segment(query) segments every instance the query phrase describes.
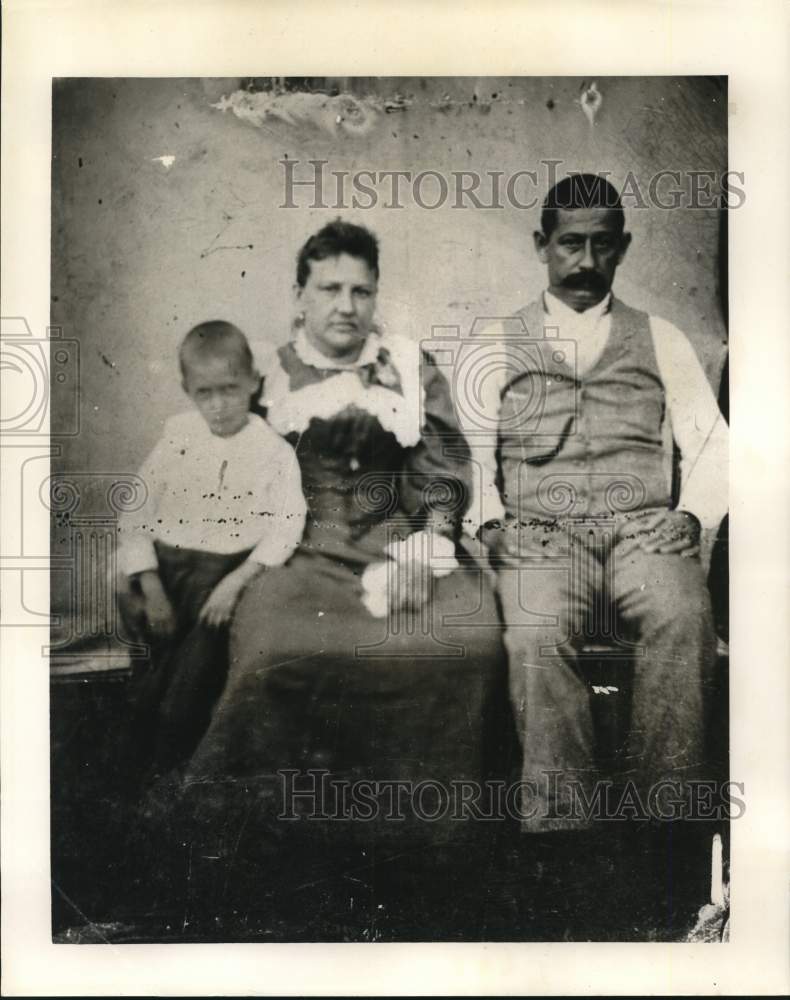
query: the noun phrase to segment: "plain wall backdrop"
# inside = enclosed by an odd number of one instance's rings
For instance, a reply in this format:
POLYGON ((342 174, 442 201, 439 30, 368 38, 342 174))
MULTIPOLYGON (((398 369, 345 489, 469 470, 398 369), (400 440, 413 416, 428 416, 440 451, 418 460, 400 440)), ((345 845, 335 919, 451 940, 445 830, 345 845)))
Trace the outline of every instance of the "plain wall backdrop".
MULTIPOLYGON (((508 316, 544 288, 545 274, 531 245, 540 210, 451 208, 454 198, 435 210, 420 208, 404 185, 403 209, 386 208, 388 185, 379 185, 379 204, 370 209, 310 208, 310 192, 297 188, 297 208, 285 208, 285 170, 278 160, 298 160, 297 176, 311 176, 310 159, 329 160, 326 171, 432 170, 441 173, 537 170, 540 186, 519 185, 519 198, 545 195, 546 160, 562 161, 556 171, 608 171, 617 185, 631 172, 646 195, 651 177, 658 171, 727 171, 727 81, 706 77, 597 78, 602 104, 592 126, 580 105, 582 78, 467 78, 308 80, 302 89, 279 95, 257 80, 258 93, 240 100, 240 79, 75 79, 54 81, 53 142, 51 322, 80 343, 79 435, 62 439, 53 472, 133 473, 160 433, 164 419, 189 405, 179 386, 175 351, 190 326, 213 317, 238 323, 260 355, 287 339, 295 309, 292 297, 296 252, 310 233, 337 216, 369 226, 382 241, 379 317, 391 328, 425 340, 434 326, 457 325, 466 333, 476 317, 508 316), (333 84, 340 96, 315 97, 309 89, 333 84)), ((720 274, 723 214, 715 209, 626 209, 633 243, 615 281, 615 292, 628 303, 676 322, 692 339, 716 390, 726 337, 720 274)), ((52 432, 57 435, 59 408, 71 409, 62 389, 53 382, 52 432)), ((53 611, 66 599, 53 576, 53 611)), ((425 200, 436 198, 436 184, 425 182, 425 200)), ((488 201, 486 181, 479 196, 488 201)))

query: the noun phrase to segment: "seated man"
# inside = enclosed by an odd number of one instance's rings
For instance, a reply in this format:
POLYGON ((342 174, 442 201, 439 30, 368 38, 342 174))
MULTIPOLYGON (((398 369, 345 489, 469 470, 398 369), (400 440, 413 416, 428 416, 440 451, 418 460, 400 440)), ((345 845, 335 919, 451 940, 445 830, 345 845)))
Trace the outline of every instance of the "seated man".
POLYGON ((619 817, 682 818, 689 779, 711 778, 704 766, 703 696, 716 656, 708 592, 699 554, 701 529, 714 533, 727 508, 727 429, 695 351, 683 333, 668 322, 631 307, 612 295, 612 283, 630 243, 618 192, 602 177, 577 174, 558 183, 547 195, 534 245, 548 272, 548 289, 540 298, 491 330, 499 346, 495 391, 475 404, 498 416, 498 447, 488 452, 488 481, 480 498, 485 540, 496 554, 509 657, 510 692, 523 752, 522 828, 527 831, 580 830, 613 805, 601 802, 589 689, 581 662, 584 646, 596 634, 604 634, 633 666, 633 704, 620 777, 630 792, 619 817), (672 506, 665 428, 667 419, 681 456, 681 492, 677 507, 672 506))

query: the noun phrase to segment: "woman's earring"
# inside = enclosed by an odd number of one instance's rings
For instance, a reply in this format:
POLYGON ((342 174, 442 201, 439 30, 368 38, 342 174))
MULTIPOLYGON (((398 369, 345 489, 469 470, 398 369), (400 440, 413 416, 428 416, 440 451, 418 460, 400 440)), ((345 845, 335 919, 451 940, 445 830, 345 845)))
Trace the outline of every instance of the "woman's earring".
POLYGON ((294 321, 295 325, 300 327, 304 325, 305 321, 305 315, 304 311, 300 311, 296 316, 294 321))

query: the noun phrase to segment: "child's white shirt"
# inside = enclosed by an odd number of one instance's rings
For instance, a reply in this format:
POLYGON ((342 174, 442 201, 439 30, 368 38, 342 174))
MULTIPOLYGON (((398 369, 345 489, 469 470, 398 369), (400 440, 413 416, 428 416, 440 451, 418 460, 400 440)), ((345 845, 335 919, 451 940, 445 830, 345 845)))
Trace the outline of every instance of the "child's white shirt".
POLYGON ((302 538, 306 511, 299 468, 293 448, 259 416, 251 413, 247 425, 232 437, 214 436, 196 409, 167 419, 163 435, 139 471, 148 495, 139 510, 123 514, 120 520, 120 568, 127 576, 158 567, 154 540, 176 547, 226 554, 252 549, 251 558, 267 567, 281 565, 289 558, 302 538))

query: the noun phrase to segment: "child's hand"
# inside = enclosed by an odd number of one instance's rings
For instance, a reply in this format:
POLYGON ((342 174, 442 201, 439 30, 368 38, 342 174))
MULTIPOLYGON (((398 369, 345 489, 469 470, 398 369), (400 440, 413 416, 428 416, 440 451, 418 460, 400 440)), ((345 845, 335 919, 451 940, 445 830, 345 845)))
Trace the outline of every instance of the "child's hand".
POLYGON ((216 586, 203 606, 199 614, 199 621, 208 626, 217 628, 228 624, 232 616, 242 591, 251 578, 262 569, 261 565, 249 560, 223 578, 216 586))
POLYGON ((234 580, 234 573, 230 573, 218 583, 203 606, 199 614, 199 621, 211 627, 220 627, 228 623, 231 618, 242 589, 243 584, 234 580))
POLYGON ((159 597, 146 602, 146 615, 151 633, 158 639, 168 639, 175 630, 175 616, 171 603, 163 592, 159 597))
POLYGON ((149 629, 153 638, 160 640, 169 638, 175 630, 176 620, 172 605, 165 591, 158 574, 155 570, 148 570, 138 575, 144 599, 144 609, 149 629))

